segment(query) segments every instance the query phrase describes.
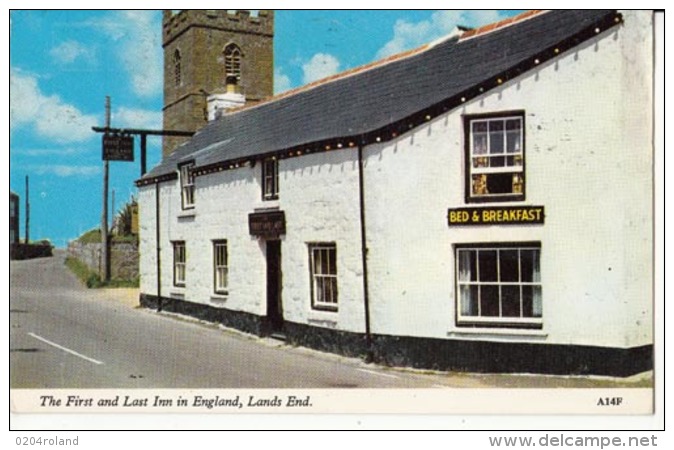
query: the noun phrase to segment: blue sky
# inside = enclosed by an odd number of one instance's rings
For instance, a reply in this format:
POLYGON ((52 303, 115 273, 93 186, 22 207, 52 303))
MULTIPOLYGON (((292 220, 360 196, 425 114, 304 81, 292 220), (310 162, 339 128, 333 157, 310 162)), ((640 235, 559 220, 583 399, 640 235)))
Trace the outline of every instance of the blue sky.
MULTIPOLYGON (((30 239, 48 239, 61 248, 85 231, 100 226, 102 194, 101 136, 91 130, 91 126, 103 126, 105 96, 111 96, 113 127, 161 129, 162 87, 161 11, 77 11, 13 10, 10 16, 10 189, 22 196, 21 233, 23 237, 25 175, 30 177, 30 239)), ((343 11, 316 10, 312 11, 277 11, 275 25, 275 89, 277 93, 429 42, 451 32, 456 25, 479 26, 514 14, 519 11, 420 11, 394 10, 343 11)), ((135 163, 110 162, 110 202, 114 189, 116 211, 135 194, 134 180, 139 177, 138 144, 137 140, 135 163)), ((161 138, 149 137, 148 142, 148 166, 153 167, 160 158, 161 138)))

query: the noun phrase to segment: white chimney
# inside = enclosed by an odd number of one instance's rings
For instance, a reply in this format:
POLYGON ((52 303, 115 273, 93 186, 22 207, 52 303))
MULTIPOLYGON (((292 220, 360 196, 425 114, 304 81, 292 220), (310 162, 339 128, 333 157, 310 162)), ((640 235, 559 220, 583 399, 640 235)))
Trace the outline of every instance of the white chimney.
POLYGON ((229 110, 243 106, 246 102, 245 95, 241 93, 235 76, 228 76, 227 78, 226 93, 220 93, 210 94, 207 98, 208 121, 216 120, 224 113, 229 110))

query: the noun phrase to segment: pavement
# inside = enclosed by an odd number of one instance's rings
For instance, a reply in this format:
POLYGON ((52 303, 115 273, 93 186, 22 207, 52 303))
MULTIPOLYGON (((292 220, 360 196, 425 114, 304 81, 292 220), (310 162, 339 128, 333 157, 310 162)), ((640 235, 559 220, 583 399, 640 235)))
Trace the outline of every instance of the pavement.
POLYGON ((91 290, 95 295, 98 300, 109 302, 115 302, 131 308, 140 307, 139 300, 139 296, 140 292, 138 288, 101 288, 91 290))

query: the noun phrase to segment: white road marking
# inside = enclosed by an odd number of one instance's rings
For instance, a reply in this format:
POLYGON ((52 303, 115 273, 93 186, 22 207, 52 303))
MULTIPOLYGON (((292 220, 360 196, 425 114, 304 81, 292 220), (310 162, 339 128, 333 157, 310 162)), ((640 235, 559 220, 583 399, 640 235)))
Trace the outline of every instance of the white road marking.
POLYGON ((356 369, 359 371, 367 373, 381 376, 391 378, 397 379, 398 377, 395 375, 383 373, 371 370, 365 369, 356 369))
POLYGON ((47 344, 64 351, 71 354, 98 365, 104 364, 104 363, 95 359, 86 356, 48 340, 31 332, 27 333, 27 334, 47 344))
POLYGON ((438 384, 434 384, 433 387, 438 388, 446 388, 449 386, 438 384))

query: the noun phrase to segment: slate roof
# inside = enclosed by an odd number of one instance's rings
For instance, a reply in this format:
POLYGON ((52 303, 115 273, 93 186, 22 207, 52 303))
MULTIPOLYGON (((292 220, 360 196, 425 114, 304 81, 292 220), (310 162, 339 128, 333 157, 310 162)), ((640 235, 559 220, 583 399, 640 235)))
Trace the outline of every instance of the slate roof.
POLYGON ((555 10, 543 12, 531 12, 449 38, 359 69, 355 69, 270 99, 265 102, 228 113, 208 124, 140 180, 139 185, 176 172, 179 163, 194 160, 197 167, 213 167, 223 163, 260 157, 291 149, 314 146, 319 149, 344 139, 365 143, 395 137, 431 117, 456 107, 462 102, 472 99, 573 48, 622 21, 622 17, 613 10, 555 10))

